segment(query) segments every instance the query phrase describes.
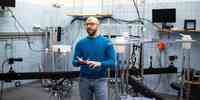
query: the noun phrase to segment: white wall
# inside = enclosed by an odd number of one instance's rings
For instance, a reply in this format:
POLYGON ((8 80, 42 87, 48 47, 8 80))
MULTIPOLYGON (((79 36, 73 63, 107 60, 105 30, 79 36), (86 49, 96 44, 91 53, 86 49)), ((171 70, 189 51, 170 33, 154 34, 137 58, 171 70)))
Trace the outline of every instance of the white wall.
MULTIPOLYGON (((39 25, 43 28, 47 26, 65 26, 70 22, 71 17, 65 16, 65 12, 69 12, 85 10, 87 11, 94 10, 99 11, 102 9, 101 4, 96 4, 96 2, 101 3, 100 0, 92 1, 90 5, 84 0, 74 0, 76 4, 73 6, 73 0, 57 0, 59 1, 53 0, 16 0, 16 8, 12 8, 16 16, 28 32, 31 32, 34 25, 35 24, 39 25), (52 8, 52 4, 56 3, 60 3, 64 5, 59 8, 52 8)), ((177 21, 174 27, 183 28, 183 23, 184 19, 189 18, 193 18, 197 19, 197 27, 200 28, 200 15, 199 11, 200 1, 198 0, 145 0, 145 5, 140 5, 139 7, 141 12, 141 16, 151 20, 151 10, 154 8, 168 8, 175 7, 177 10, 177 21)), ((41 57, 41 55, 34 53, 29 50, 25 41, 18 40, 14 42, 14 49, 12 52, 14 56, 22 56, 27 59, 25 59, 24 63, 17 64, 17 66, 23 66, 21 67, 17 67, 17 71, 34 71, 37 69, 36 67, 40 62, 41 59, 36 59, 41 57), (22 50, 25 52, 20 52, 22 50)), ((104 10, 113 11, 113 16, 118 18, 127 19, 136 19, 137 17, 136 11, 131 0, 125 1, 123 0, 109 0, 110 3, 104 3, 108 0, 103 0, 104 4, 104 10), (111 1, 115 4, 112 5, 111 1)), ((0 14, 0 32, 17 32, 14 20, 10 17, 7 11, 4 15, 0 14)), ((164 93, 175 94, 175 91, 169 90, 169 84, 165 84, 168 78, 169 77, 163 76, 166 77, 161 79, 163 82, 159 88, 161 88, 157 90, 164 93)), ((67 34, 71 37, 79 39, 85 35, 81 34, 75 37, 79 32, 84 32, 80 29, 79 31, 79 22, 73 28, 71 32, 67 34)), ((194 67, 199 68, 199 61, 197 60, 198 56, 197 56, 199 49, 199 45, 194 45, 195 49, 194 47, 192 54, 194 58, 192 63, 194 67)), ((152 28, 149 24, 148 26, 146 34, 150 39, 158 35, 152 28)), ((157 75, 156 77, 148 77, 147 82, 152 83, 148 85, 153 88, 156 83, 158 82, 154 81, 158 79, 157 75)), ((36 39, 33 46, 40 49, 42 43, 41 43, 40 39, 36 39)), ((147 51, 147 56, 145 56, 146 64, 148 67, 148 59, 150 55, 155 51, 147 51)), ((2 42, 0 42, 2 45, 1 46, 0 54, 4 54, 5 52, 3 49, 4 47, 2 42)), ((200 36, 194 34, 192 35, 198 40, 200 36)), ((0 57, 4 59, 5 56, 1 55, 0 57)), ((81 26, 83 30, 83 22, 81 26)), ((175 78, 172 78, 171 82, 175 78)), ((175 35, 171 37, 176 37, 175 35)), ((169 54, 171 53, 169 50, 169 54)), ((121 27, 116 27, 119 28, 121 27)))

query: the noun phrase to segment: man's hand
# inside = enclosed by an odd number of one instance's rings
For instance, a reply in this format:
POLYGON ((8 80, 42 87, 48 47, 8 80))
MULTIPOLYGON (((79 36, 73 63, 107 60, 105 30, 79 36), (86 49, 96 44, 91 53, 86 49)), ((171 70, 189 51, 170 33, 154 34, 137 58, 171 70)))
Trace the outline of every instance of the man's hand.
POLYGON ((92 61, 86 60, 88 61, 81 59, 83 58, 77 57, 77 59, 80 65, 81 64, 85 64, 89 65, 90 68, 94 69, 101 66, 101 63, 97 61, 92 61))
POLYGON ((87 61, 86 61, 79 57, 77 57, 78 63, 81 64, 87 64, 87 61))
POLYGON ((101 66, 101 63, 97 61, 87 61, 87 63, 89 66, 89 67, 94 69, 101 66))

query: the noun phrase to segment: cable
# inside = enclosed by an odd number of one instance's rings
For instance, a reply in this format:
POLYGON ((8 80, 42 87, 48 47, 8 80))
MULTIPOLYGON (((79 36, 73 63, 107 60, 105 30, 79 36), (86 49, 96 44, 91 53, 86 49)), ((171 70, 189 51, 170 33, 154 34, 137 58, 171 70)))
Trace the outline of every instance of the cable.
MULTIPOLYGON (((16 17, 12 10, 9 8, 8 7, 8 11, 10 12, 12 18, 15 20, 16 24, 20 25, 19 26, 24 32, 27 39, 27 43, 30 50, 36 52, 44 52, 45 50, 46 49, 37 50, 33 49, 31 45, 30 38, 28 35, 28 34, 23 26, 16 17)), ((19 30, 17 26, 17 25, 14 26, 18 29, 16 30, 19 31, 19 30)), ((20 33, 21 32, 19 32, 19 33, 20 33)))
POLYGON ((141 18, 139 10, 137 5, 135 1, 136 0, 132 0, 137 13, 139 21, 140 19, 141 21, 141 18))
MULTIPOLYGON (((157 86, 156 86, 152 89, 156 91, 159 87, 161 83, 161 76, 162 78, 161 73, 158 77, 158 81, 157 86)), ((160 50, 159 53, 160 54, 158 60, 157 58, 159 65, 159 67, 162 68, 162 64, 160 63, 162 63, 161 56, 162 52, 160 50)))
MULTIPOLYGON (((151 23, 154 27, 155 26, 158 30, 162 29, 162 28, 148 19, 144 18, 136 19, 132 20, 128 20, 117 18, 113 16, 111 17, 102 17, 98 19, 102 21, 108 19, 113 19, 111 20, 119 24, 124 23, 130 24, 137 23, 144 23, 144 21, 151 23)), ((76 17, 71 21, 71 25, 72 24, 77 20, 85 21, 85 18, 76 17)))
POLYGON ((1 83, 1 87, 0 94, 0 100, 3 100, 3 91, 4 85, 4 81, 2 79, 1 83))
MULTIPOLYGON (((4 100, 2 99, 3 95, 3 91, 4 85, 4 81, 2 79, 1 83, 0 96, 0 100, 4 100)), ((8 59, 7 59, 3 61, 1 68, 1 73, 4 73, 4 66, 7 61, 8 63, 8 59)))

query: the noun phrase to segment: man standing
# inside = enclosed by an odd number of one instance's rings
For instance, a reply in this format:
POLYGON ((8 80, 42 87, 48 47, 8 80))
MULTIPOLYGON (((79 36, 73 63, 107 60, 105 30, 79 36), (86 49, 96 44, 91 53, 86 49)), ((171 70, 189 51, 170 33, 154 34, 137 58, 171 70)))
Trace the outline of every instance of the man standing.
POLYGON ((107 70, 109 67, 113 67, 115 65, 116 57, 115 49, 114 49, 113 45, 109 39, 102 36, 98 33, 98 29, 99 23, 98 19, 95 17, 88 17, 85 24, 87 33, 88 33, 88 36, 80 40, 76 45, 74 53, 73 61, 72 61, 74 66, 80 66, 80 79, 79 88, 81 100, 93 100, 94 96, 96 100, 108 100, 108 96, 107 77, 107 70))

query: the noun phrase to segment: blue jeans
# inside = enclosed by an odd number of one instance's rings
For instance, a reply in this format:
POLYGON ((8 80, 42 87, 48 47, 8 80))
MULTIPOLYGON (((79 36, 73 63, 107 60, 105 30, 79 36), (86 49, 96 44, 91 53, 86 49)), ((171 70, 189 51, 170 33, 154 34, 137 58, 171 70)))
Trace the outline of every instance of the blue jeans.
POLYGON ((80 78, 80 79, 79 87, 80 95, 81 100, 94 100, 94 96, 95 98, 95 100, 108 100, 108 89, 107 82, 107 78, 91 79, 84 78, 80 78))

